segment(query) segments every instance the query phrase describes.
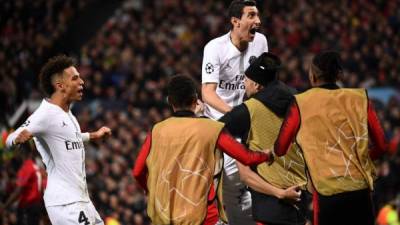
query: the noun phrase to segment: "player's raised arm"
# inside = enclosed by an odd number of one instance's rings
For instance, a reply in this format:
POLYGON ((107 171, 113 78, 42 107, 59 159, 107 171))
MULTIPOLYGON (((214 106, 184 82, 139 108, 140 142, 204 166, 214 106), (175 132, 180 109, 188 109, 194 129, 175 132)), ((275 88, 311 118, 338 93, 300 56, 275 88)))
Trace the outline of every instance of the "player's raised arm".
POLYGON ((82 133, 82 137, 83 141, 87 141, 99 139, 107 137, 111 135, 112 133, 111 129, 108 127, 104 126, 97 130, 98 131, 92 132, 82 133))
POLYGON ((34 136, 39 135, 44 132, 47 128, 48 127, 48 123, 44 116, 39 112, 35 112, 16 130, 10 134, 9 135, 6 140, 6 147, 9 148, 15 145, 22 144, 32 139, 34 136))

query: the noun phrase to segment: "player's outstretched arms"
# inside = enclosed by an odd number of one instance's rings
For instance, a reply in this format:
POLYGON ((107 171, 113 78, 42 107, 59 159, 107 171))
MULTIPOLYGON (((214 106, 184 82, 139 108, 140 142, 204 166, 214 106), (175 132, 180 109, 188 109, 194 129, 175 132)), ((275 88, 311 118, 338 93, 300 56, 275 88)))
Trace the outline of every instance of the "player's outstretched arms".
POLYGON ((89 137, 91 141, 92 140, 101 139, 101 138, 110 136, 112 134, 111 129, 105 126, 102 127, 96 131, 94 132, 89 133, 89 137))

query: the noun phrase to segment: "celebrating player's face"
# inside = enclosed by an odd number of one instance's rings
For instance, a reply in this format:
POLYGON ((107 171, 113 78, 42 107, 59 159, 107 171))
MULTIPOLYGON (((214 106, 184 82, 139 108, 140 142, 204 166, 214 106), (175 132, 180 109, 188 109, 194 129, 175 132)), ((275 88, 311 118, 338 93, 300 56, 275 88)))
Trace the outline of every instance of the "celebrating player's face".
POLYGON ((83 86, 84 82, 81 78, 77 70, 74 66, 72 66, 64 70, 63 81, 64 85, 64 93, 66 97, 70 102, 74 101, 78 101, 82 99, 83 93, 83 86))
POLYGON ((256 31, 260 28, 261 23, 258 10, 255 6, 247 6, 243 8, 243 13, 239 23, 240 23, 239 29, 241 36, 242 40, 250 42, 254 40, 255 35, 256 31))

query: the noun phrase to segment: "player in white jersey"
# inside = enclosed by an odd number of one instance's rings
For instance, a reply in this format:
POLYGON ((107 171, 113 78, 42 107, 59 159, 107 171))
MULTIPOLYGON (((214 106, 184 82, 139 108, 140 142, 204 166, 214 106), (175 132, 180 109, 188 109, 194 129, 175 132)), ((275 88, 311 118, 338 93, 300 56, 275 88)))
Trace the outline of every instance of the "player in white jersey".
POLYGON ((62 55, 52 58, 45 64, 40 73, 40 84, 43 91, 48 98, 44 99, 38 109, 27 119, 25 123, 14 132, 9 135, 6 142, 8 147, 21 144, 26 142, 33 138, 37 149, 39 152, 45 165, 48 176, 48 181, 44 196, 44 200, 47 212, 52 223, 58 225, 81 225, 104 224, 98 213, 94 207, 89 197, 86 180, 84 141, 101 138, 112 133, 108 127, 103 127, 95 132, 89 133, 82 133, 79 124, 77 120, 70 110, 71 103, 82 99, 84 82, 79 75, 72 58, 62 55))
MULTIPOLYGON (((251 62, 264 52, 268 51, 267 39, 263 34, 256 32, 259 30, 261 23, 255 1, 251 0, 233 0, 229 7, 229 16, 231 24, 231 30, 226 34, 212 40, 205 46, 202 67, 202 98, 205 103, 204 115, 216 120, 235 106, 241 104, 245 93, 244 80, 244 72, 251 62)), ((224 179, 224 201, 230 225, 239 225, 255 224, 251 218, 251 199, 250 194, 246 189, 244 185, 240 182, 238 170, 234 160, 224 153, 224 171, 227 179, 224 179)))

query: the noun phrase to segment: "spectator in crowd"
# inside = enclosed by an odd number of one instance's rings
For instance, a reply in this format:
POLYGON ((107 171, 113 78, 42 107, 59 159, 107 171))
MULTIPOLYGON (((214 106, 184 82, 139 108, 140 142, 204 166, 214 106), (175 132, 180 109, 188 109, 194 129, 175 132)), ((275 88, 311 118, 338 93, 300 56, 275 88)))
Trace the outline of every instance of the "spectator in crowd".
POLYGON ((18 224, 25 225, 38 225, 41 218, 44 214, 43 193, 46 183, 46 176, 43 176, 43 172, 41 168, 36 164, 32 148, 25 145, 24 148, 19 151, 22 164, 17 173, 17 178, 16 187, 13 192, 8 198, 4 204, 0 204, 0 216, 4 210, 8 210, 11 205, 16 201, 18 201, 17 219, 18 224))
MULTIPOLYGON (((152 1, 124 1, 122 6, 86 44, 82 46, 80 51, 73 53, 79 57, 79 71, 85 82, 84 102, 75 104, 72 109, 83 130, 95 129, 104 124, 114 130, 107 142, 97 141, 86 146, 87 174, 88 188, 93 201, 103 218, 111 215, 123 224, 132 224, 136 221, 148 222, 145 211, 147 201, 137 184, 130 176, 129 166, 133 164, 140 146, 152 125, 172 115, 165 100, 167 78, 176 73, 192 74, 197 81, 201 79, 202 49, 208 41, 227 32, 227 15, 222 14, 231 1, 219 1, 173 0, 165 1, 156 0, 152 1)), ((398 90, 400 83, 400 69, 398 61, 400 50, 400 9, 398 1, 356 1, 314 2, 302 1, 262 1, 259 6, 262 33, 267 33, 270 50, 279 55, 285 64, 280 73, 280 80, 301 91, 308 88, 308 64, 312 54, 318 53, 321 49, 334 48, 341 51, 345 76, 339 84, 344 87, 392 87, 398 90)), ((52 38, 54 29, 64 29, 70 20, 71 11, 78 12, 82 1, 17 1, 7 0, 1 10, 0 27, 0 65, 0 100, 3 109, 14 112, 17 106, 15 98, 39 99, 35 79, 37 68, 31 66, 39 63, 44 47, 34 37, 44 33, 47 38, 52 38), (31 4, 42 5, 39 10, 20 10, 36 8, 31 4), (35 19, 44 14, 48 19, 35 19), (12 22, 5 24, 10 17, 12 22), (21 12, 28 16, 21 17, 21 12)), ((400 133, 400 97, 393 96, 387 104, 373 98, 379 118, 382 122, 385 134, 393 147, 393 156, 386 156, 379 162, 376 190, 373 194, 378 209, 395 198, 400 189, 400 159, 396 138, 400 133)), ((9 153, 4 153, 0 168, 1 172, 0 193, 3 203, 11 192, 8 183, 13 183, 17 170, 9 153)), ((11 209, 3 219, 11 221, 17 216, 11 209)))
POLYGON ((73 17, 94 0, 68 0, 64 1, 52 0, 22 1, 4 0, 0 12, 0 52, 0 94, 4 93, 7 97, 1 99, 3 108, 3 113, 8 114, 14 112, 24 98, 41 96, 35 87, 36 83, 36 72, 45 61, 48 53, 53 49, 56 42, 66 31, 69 23, 73 17))

